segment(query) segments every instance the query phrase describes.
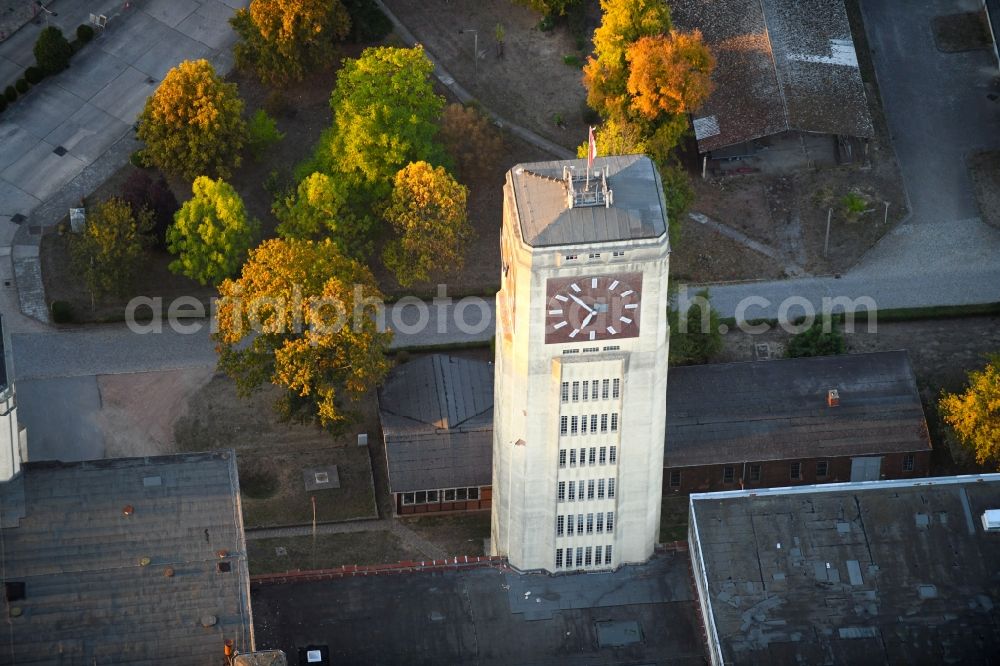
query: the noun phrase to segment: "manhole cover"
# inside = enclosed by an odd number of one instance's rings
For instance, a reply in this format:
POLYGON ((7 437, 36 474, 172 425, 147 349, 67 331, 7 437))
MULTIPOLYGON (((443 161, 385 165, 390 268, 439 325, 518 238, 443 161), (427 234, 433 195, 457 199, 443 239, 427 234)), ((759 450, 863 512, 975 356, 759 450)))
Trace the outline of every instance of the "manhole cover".
POLYGON ((68 152, 62 145, 56 147, 52 152, 59 156, 63 156, 68 152))
POLYGON ((305 490, 310 491, 339 488, 341 487, 338 470, 336 464, 324 467, 319 467, 307 468, 303 470, 303 479, 305 490))

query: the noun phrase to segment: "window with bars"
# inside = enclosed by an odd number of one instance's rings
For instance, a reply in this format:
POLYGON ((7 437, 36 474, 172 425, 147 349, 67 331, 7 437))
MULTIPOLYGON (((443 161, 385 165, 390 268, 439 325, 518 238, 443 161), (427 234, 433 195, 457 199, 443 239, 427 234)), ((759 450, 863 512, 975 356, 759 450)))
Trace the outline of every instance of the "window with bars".
POLYGON ((607 458, 607 447, 602 446, 599 450, 599 464, 603 465, 606 464, 607 458))
POLYGON ((615 498, 615 478, 608 478, 608 498, 611 499, 615 498))
POLYGON ((589 546, 585 548, 585 566, 592 566, 592 547, 589 546))
POLYGON ((599 385, 598 380, 592 380, 591 391, 591 396, 592 400, 598 400, 598 393, 599 385))
POLYGON ((615 400, 620 397, 620 379, 616 378, 612 382, 612 396, 615 400))
POLYGON ((598 414, 594 414, 590 416, 590 432, 593 433, 597 432, 598 414))
POLYGON ((572 384, 572 402, 579 402, 579 390, 580 386, 578 381, 574 381, 572 384))
POLYGON ((574 481, 569 481, 568 494, 568 501, 575 501, 576 497, 575 493, 576 491, 576 485, 574 481))
POLYGON ((617 446, 610 446, 609 456, 609 460, 610 464, 615 464, 617 459, 617 446))
POLYGON ((557 568, 563 568, 563 549, 556 549, 555 566, 557 568))
POLYGON ((587 500, 593 500, 595 496, 595 481, 590 479, 587 483, 587 500))
POLYGON ((560 416, 560 435, 564 435, 568 434, 568 416, 560 416))
MULTIPOLYGON (((824 460, 821 460, 816 462, 817 478, 825 478, 828 474, 828 461, 824 460)), ((905 472, 905 465, 904 470, 905 472)))
POLYGON ((604 529, 604 514, 605 513, 601 512, 596 514, 596 530, 598 534, 603 533, 604 529))
POLYGON ((601 414, 600 425, 602 434, 608 432, 608 414, 604 413, 606 414, 601 414))
POLYGON ((601 398, 605 400, 609 399, 610 385, 610 379, 603 379, 601 385, 601 398))
POLYGON ((557 483, 558 485, 557 502, 564 502, 566 495, 566 482, 561 481, 557 483))
POLYGON ((559 468, 566 468, 567 458, 567 449, 563 449, 559 451, 559 468))
POLYGON ((605 495, 605 479, 599 479, 597 486, 597 495, 598 499, 604 499, 605 495))
POLYGON ((576 435, 578 432, 578 420, 579 420, 577 416, 571 416, 571 435, 576 435))
POLYGON ((725 466, 723 472, 723 482, 729 484, 734 483, 735 474, 735 470, 733 466, 725 466))
POLYGON ((577 453, 576 449, 569 449, 569 463, 570 467, 575 467, 577 463, 576 453, 577 453))
POLYGON ((606 533, 614 533, 614 512, 607 512, 606 514, 605 527, 606 533))
POLYGON ((583 400, 586 401, 589 399, 589 381, 585 379, 582 383, 582 390, 583 400))
POLYGON ((596 457, 597 451, 596 447, 592 447, 589 449, 588 464, 592 465, 596 464, 596 457))
POLYGON ((579 567, 583 566, 583 547, 576 547, 576 566, 579 567))
POLYGON ((672 487, 679 487, 681 484, 681 470, 671 470, 669 480, 669 485, 672 487))
POLYGON ((580 513, 582 514, 577 514, 577 534, 582 535, 584 532, 584 514, 580 513))
POLYGON ((567 403, 569 399, 569 382, 561 382, 561 403, 567 403))
POLYGON ((609 566, 612 562, 612 545, 607 545, 605 548, 605 564, 609 566))
POLYGON ((618 429, 618 413, 611 413, 611 431, 616 432, 618 429))
POLYGON ((560 514, 557 518, 556 532, 556 536, 560 537, 564 535, 564 516, 560 514))
POLYGON ((594 513, 587 513, 586 534, 592 534, 594 527, 594 513))
POLYGON ((596 565, 600 565, 602 562, 602 546, 595 546, 595 556, 594 560, 596 565))

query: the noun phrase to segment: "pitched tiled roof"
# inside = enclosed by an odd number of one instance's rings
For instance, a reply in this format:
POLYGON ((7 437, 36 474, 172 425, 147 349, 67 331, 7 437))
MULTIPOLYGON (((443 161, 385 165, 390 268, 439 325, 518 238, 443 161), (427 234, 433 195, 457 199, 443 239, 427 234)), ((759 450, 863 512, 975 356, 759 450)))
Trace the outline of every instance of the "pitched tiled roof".
POLYGON ((718 62, 713 76, 714 92, 693 118, 700 151, 707 152, 788 130, 866 137, 872 137, 874 132, 849 24, 843 0, 675 0, 671 3, 673 22, 681 30, 699 29, 718 62))
POLYGON ((238 650, 249 650, 251 621, 247 564, 234 453, 230 451, 144 458, 114 459, 73 463, 27 463, 17 480, 0 485, 0 500, 5 511, 21 495, 25 514, 16 526, 3 528, 2 573, 5 582, 24 582, 25 598, 7 604, 21 610, 0 634, 0 663, 149 664, 182 664, 214 666, 222 661, 224 639, 233 639, 238 650), (202 619, 213 615, 216 623, 205 628, 202 619), (218 571, 220 561, 229 565, 230 572, 218 571))

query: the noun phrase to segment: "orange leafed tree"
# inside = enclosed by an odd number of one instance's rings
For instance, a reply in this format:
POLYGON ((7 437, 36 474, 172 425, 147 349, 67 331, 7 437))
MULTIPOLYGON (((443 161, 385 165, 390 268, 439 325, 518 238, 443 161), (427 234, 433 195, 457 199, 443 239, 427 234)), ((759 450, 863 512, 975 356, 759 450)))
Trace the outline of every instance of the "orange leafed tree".
POLYGON ((671 30, 668 34, 641 38, 627 48, 626 56, 629 66, 627 90, 631 98, 630 106, 633 111, 650 121, 655 121, 665 114, 684 114, 693 112, 707 99, 712 90, 711 75, 716 61, 703 41, 700 31, 696 30, 686 33, 671 30))

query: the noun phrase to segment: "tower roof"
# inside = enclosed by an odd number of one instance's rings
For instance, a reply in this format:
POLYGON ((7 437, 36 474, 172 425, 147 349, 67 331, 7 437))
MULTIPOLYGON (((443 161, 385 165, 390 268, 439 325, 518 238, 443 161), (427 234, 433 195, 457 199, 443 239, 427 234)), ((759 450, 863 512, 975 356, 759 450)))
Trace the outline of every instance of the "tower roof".
MULTIPOLYGON (((597 243, 658 238, 666 232, 667 211, 661 182, 653 162, 644 155, 600 157, 594 160, 594 172, 607 170, 607 186, 613 193, 609 205, 571 207, 569 187, 564 177, 564 167, 569 167, 578 179, 586 175, 587 163, 585 159, 517 164, 509 173, 522 237, 527 244, 536 247, 597 243)), ((591 177, 590 188, 598 188, 601 183, 600 177, 591 177)))

